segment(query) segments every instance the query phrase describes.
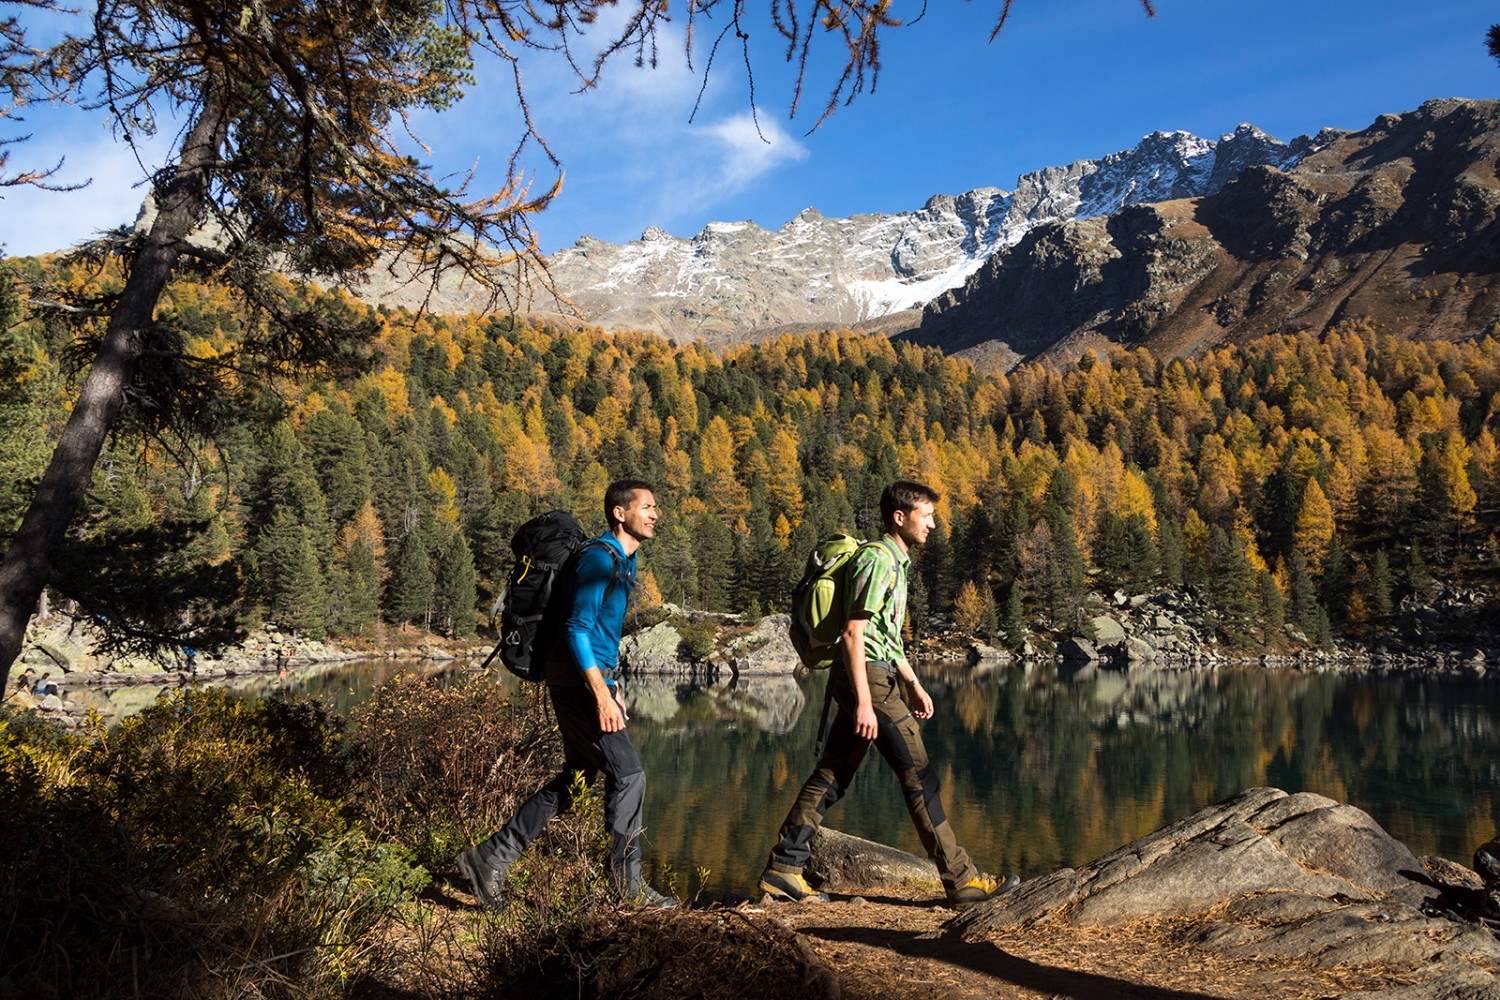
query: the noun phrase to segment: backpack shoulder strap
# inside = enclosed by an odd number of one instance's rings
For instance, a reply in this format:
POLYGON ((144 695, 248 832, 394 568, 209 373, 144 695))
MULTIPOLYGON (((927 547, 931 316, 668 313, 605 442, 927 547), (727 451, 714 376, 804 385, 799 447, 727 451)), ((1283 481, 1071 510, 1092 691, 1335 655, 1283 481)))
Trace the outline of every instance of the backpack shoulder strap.
POLYGON ((576 561, 589 546, 596 546, 606 551, 611 558, 612 566, 611 576, 606 586, 602 600, 607 600, 610 595, 612 589, 617 582, 627 582, 633 584, 633 580, 625 571, 625 562, 614 547, 599 537, 594 537, 586 540, 575 551, 572 558, 575 563, 570 574, 576 578, 576 561))

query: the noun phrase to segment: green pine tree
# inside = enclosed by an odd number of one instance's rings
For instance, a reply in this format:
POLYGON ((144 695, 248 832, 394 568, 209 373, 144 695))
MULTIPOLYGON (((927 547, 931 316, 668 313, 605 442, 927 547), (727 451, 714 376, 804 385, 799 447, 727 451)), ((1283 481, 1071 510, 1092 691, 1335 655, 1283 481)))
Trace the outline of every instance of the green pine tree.
POLYGON ((1322 602, 1332 623, 1342 625, 1347 619, 1349 599, 1352 591, 1351 568, 1340 539, 1336 533, 1330 542, 1324 564, 1321 592, 1322 602))
POLYGON ((1209 581, 1209 596, 1220 631, 1232 642, 1241 642, 1247 638, 1254 621, 1255 601, 1255 579, 1253 569, 1242 547, 1221 528, 1216 525, 1211 528, 1211 571, 1209 581))
POLYGON ((415 624, 427 628, 432 607, 432 594, 435 582, 428 552, 419 532, 411 530, 402 539, 387 584, 386 608, 388 617, 398 624, 415 624))
POLYGON ((1105 512, 1101 518, 1099 530, 1093 545, 1094 560, 1099 570, 1098 585, 1106 591, 1121 589, 1132 590, 1134 581, 1128 533, 1124 518, 1112 512, 1105 512))
POLYGON ((1393 597, 1394 581, 1389 556, 1383 545, 1374 554, 1371 559, 1368 587, 1368 605, 1372 614, 1378 618, 1384 618, 1390 615, 1394 607, 1393 597))
POLYGON ((1256 591, 1260 612, 1260 628, 1263 641, 1268 641, 1273 636, 1278 634, 1285 622, 1285 599, 1270 570, 1261 569, 1256 576, 1256 591))
POLYGON ((1428 600, 1434 592, 1434 580, 1427 564, 1421 542, 1413 539, 1409 552, 1407 570, 1407 583, 1412 593, 1420 600, 1428 600))
POLYGON ((1024 594, 1020 585, 1011 585, 1007 595, 1004 619, 1002 627, 1006 646, 1013 651, 1018 651, 1023 647, 1028 634, 1024 603, 1024 594))
POLYGON ((276 512, 271 523, 258 542, 261 593, 270 619, 311 637, 321 637, 326 631, 328 604, 326 581, 307 531, 294 508, 284 507, 276 512))
POLYGON ((1294 551, 1289 564, 1291 580, 1293 622, 1312 643, 1321 646, 1327 645, 1320 639, 1330 630, 1327 613, 1318 600, 1316 583, 1309 572, 1305 559, 1300 551, 1294 551))
POLYGON ((441 541, 438 553, 434 600, 435 618, 446 634, 456 637, 471 636, 475 630, 476 577, 472 554, 462 532, 450 528, 441 541))
POLYGON ((1126 518, 1125 525, 1129 558, 1129 568, 1127 574, 1127 582, 1132 592, 1141 593, 1151 589, 1156 583, 1161 570, 1161 563, 1158 544, 1147 519, 1144 514, 1136 513, 1126 518))
POLYGON ((733 533, 718 516, 709 511, 703 511, 693 517, 690 525, 693 547, 693 559, 698 571, 698 599, 705 610, 730 611, 736 565, 736 541, 733 533))
POLYGON ((347 580, 347 595, 344 606, 343 627, 350 635, 366 636, 378 617, 380 584, 378 569, 374 554, 363 539, 356 539, 343 561, 343 567, 347 580))
POLYGON ((1185 544, 1181 523, 1174 520, 1164 520, 1159 524, 1160 570, 1162 581, 1168 586, 1181 587, 1185 581, 1185 544))

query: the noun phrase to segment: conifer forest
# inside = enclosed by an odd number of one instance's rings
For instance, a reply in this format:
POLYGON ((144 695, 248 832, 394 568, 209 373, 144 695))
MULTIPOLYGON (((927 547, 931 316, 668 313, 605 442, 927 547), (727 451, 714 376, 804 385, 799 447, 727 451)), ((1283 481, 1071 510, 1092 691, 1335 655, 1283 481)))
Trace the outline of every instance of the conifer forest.
MULTIPOLYGON (((756 613, 784 610, 807 550, 832 531, 878 532, 878 492, 896 476, 920 479, 942 492, 937 530, 914 564, 911 625, 919 632, 957 621, 1007 644, 1076 630, 1090 596, 1195 587, 1223 641, 1247 647, 1301 641, 1374 640, 1403 605, 1432 599, 1443 588, 1494 584, 1500 555, 1500 345, 1492 334, 1462 342, 1415 342, 1365 321, 1348 321, 1324 335, 1276 335, 1179 359, 1120 347, 1062 370, 1032 363, 995 375, 931 349, 841 330, 786 337, 715 352, 645 334, 555 328, 502 315, 418 315, 287 282, 286 294, 349 328, 351 347, 343 359, 265 369, 238 363, 263 318, 224 287, 186 280, 173 286, 157 317, 172 360, 172 414, 144 388, 107 448, 52 584, 50 599, 119 628, 114 642, 146 648, 160 637, 151 616, 203 641, 267 620, 315 637, 372 637, 393 626, 466 637, 484 625, 510 563, 509 536, 520 522, 550 507, 570 508, 590 530, 603 528, 599 500, 608 481, 629 476, 656 482, 663 513, 654 542, 642 549, 642 601, 756 613)), ((110 270, 32 258, 11 261, 0 304, 8 314, 0 354, 0 532, 14 533, 65 413, 91 321, 16 321, 39 278, 108 295, 110 270)))

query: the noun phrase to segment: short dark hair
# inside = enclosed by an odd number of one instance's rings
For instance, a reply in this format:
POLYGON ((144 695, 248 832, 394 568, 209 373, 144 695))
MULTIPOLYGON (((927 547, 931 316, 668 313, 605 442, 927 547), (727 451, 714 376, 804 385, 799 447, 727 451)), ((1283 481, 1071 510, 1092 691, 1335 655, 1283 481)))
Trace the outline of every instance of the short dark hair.
POLYGON ((608 527, 613 529, 617 523, 612 512, 616 506, 627 507, 633 502, 638 491, 656 492, 654 486, 648 482, 636 479, 626 479, 611 483, 607 488, 604 495, 604 510, 608 527))
POLYGON ((883 525, 888 529, 894 526, 894 514, 899 511, 910 513, 918 503, 923 501, 935 504, 939 501, 940 495, 930 487, 913 481, 897 480, 888 485, 881 494, 880 505, 883 525))

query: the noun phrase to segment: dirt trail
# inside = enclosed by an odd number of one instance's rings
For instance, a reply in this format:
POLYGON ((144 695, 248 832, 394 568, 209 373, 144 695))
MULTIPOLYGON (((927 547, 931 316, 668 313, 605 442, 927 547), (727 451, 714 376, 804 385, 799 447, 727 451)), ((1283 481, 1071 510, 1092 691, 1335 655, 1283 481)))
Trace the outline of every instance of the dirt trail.
POLYGON ((1132 1000, 1200 1000, 1206 998, 1277 1000, 1334 996, 1347 991, 1395 986, 1410 981, 1398 973, 1300 968, 1270 962, 1206 955, 1183 947, 1179 941, 1193 927, 1183 923, 1134 924, 1106 931, 1051 927, 968 942, 940 930, 956 911, 934 903, 931 888, 894 889, 886 887, 861 896, 838 895, 829 904, 746 904, 745 912, 779 921, 802 934, 841 981, 843 996, 852 1000, 939 998, 1004 1000, 1042 998, 1128 998, 1132 1000))
MULTIPOLYGON (((654 995, 662 1000, 685 995, 780 998, 747 972, 746 958, 795 993, 775 950, 762 950, 755 936, 736 942, 733 928, 762 927, 769 935, 786 928, 802 937, 793 950, 833 973, 814 994, 839 996, 843 1000, 1113 1000, 1309 1000, 1409 984, 1415 978, 1396 969, 1317 969, 1286 962, 1224 957, 1189 948, 1183 943, 1198 925, 1186 920, 1135 923, 1101 930, 1051 926, 993 935, 982 941, 967 941, 942 929, 957 912, 943 904, 936 883, 914 883, 834 896, 830 903, 744 902, 729 911, 715 904, 694 912, 700 919, 682 920, 669 913, 640 911, 617 923, 614 947, 636 955, 647 967, 643 981, 665 975, 673 985, 657 980, 654 995), (677 958, 652 957, 663 946, 677 958)), ((363 998, 450 996, 455 985, 466 978, 482 979, 476 944, 484 935, 485 914, 464 890, 450 884, 427 892, 420 934, 408 926, 399 936, 402 953, 426 959, 403 965, 382 984, 395 992, 365 991, 363 998)), ((611 995, 597 983, 575 995, 611 995)))

